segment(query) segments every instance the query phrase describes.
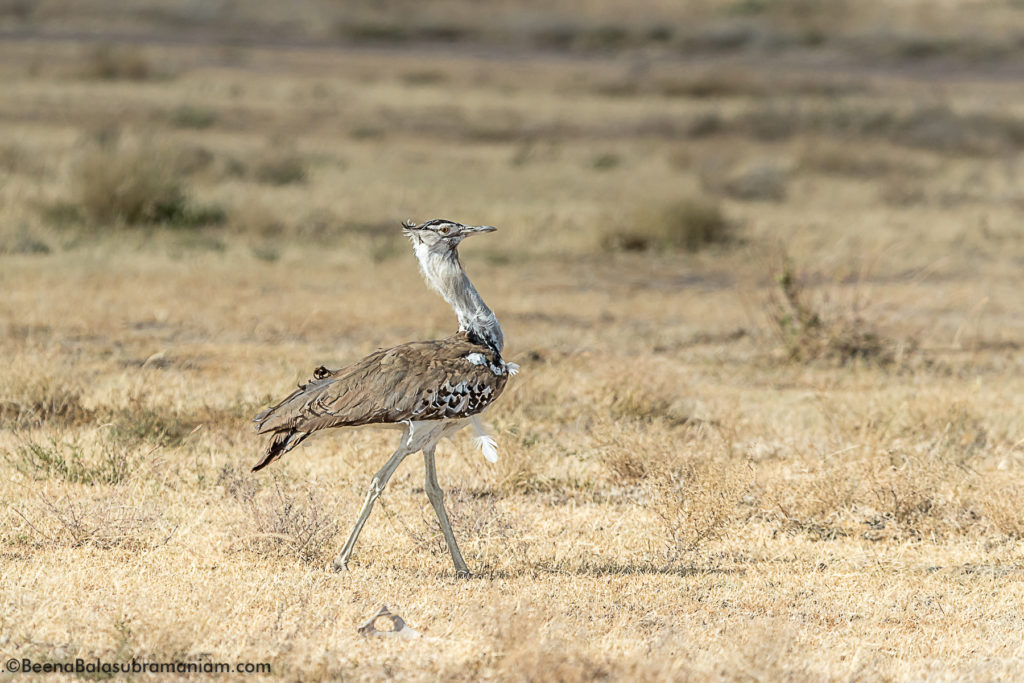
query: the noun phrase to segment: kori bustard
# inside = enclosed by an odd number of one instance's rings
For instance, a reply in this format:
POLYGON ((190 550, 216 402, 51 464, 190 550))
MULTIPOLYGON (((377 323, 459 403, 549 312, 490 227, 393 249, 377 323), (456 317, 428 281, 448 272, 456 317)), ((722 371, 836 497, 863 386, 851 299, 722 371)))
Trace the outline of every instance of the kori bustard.
POLYGON ((418 225, 410 221, 403 223, 403 234, 410 239, 425 281, 453 307, 461 327, 456 335, 440 340, 412 342, 375 352, 355 364, 336 370, 317 367, 311 380, 275 406, 254 417, 259 434, 273 434, 267 450, 253 471, 260 470, 299 444, 312 433, 325 428, 377 424, 401 426, 403 432, 398 448, 374 476, 356 523, 334 563, 335 570, 346 569, 355 544, 373 506, 399 464, 409 455, 422 450, 425 464, 425 492, 435 512, 459 577, 470 574, 455 540, 443 502, 443 492, 438 484, 434 454, 438 442, 470 423, 476 429, 478 445, 489 462, 497 459, 496 443, 485 432, 477 416, 499 398, 509 376, 518 372, 518 366, 502 360, 503 332, 495 314, 488 308, 462 268, 457 247, 467 236, 495 231, 492 226, 469 226, 439 218, 418 225))

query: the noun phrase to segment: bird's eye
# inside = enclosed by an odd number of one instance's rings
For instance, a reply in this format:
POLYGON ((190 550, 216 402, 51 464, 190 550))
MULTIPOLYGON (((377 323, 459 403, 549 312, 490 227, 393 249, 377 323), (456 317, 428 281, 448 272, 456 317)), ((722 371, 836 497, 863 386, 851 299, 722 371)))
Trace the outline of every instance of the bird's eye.
POLYGON ((445 235, 449 234, 450 230, 451 230, 450 226, 446 225, 439 227, 438 231, 440 234, 445 235))

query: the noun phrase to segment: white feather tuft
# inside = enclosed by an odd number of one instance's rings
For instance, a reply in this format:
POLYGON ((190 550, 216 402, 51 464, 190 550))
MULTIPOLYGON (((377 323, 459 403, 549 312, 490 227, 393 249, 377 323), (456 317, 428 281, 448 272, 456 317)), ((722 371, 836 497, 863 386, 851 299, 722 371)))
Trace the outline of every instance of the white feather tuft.
POLYGON ((486 460, 491 463, 496 463, 498 459, 498 455, 496 441, 488 435, 485 434, 474 437, 475 444, 482 452, 486 460))
POLYGON ((474 439, 474 443, 482 452, 484 456, 489 462, 493 463, 497 462, 498 456, 496 441, 490 436, 486 432, 478 416, 474 415, 469 419, 477 435, 474 439))
POLYGON ((515 363, 507 363, 507 368, 510 375, 514 376, 518 374, 520 370, 520 365, 515 363))

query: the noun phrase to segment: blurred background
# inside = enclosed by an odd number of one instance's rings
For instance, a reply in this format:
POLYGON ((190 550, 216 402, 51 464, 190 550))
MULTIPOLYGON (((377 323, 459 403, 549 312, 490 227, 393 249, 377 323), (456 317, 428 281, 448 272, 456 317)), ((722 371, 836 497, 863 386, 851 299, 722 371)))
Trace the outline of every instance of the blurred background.
POLYGON ((491 258, 684 252, 781 243, 808 262, 835 257, 834 268, 898 246, 901 255, 878 267, 896 272, 948 263, 950 247, 1005 259, 1024 199, 1017 176, 1024 135, 1021 94, 1024 11, 1019 1, 793 0, 587 2, 402 2, 113 1, 3 0, 0 4, 0 194, 0 253, 57 252, 107 236, 171 231, 179 248, 216 250, 238 245, 271 262, 296 244, 342 241, 378 261, 402 248, 393 228, 398 219, 441 216, 502 226, 515 233, 489 242, 491 258))

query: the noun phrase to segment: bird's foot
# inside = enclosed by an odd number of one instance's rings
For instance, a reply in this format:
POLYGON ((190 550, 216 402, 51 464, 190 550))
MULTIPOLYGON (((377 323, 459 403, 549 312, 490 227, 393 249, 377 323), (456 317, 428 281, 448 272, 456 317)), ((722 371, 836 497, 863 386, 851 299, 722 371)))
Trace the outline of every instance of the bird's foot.
POLYGON ((332 566, 334 572, 339 573, 348 571, 348 564, 347 560, 343 560, 340 556, 333 560, 332 566))
POLYGON ((469 579, 473 577, 471 573, 468 569, 465 568, 461 569, 456 569, 456 579, 469 579))

